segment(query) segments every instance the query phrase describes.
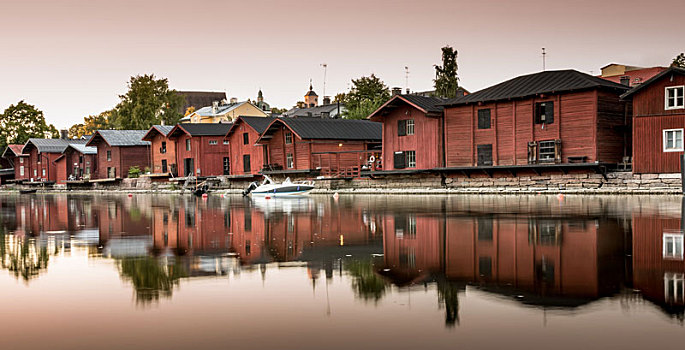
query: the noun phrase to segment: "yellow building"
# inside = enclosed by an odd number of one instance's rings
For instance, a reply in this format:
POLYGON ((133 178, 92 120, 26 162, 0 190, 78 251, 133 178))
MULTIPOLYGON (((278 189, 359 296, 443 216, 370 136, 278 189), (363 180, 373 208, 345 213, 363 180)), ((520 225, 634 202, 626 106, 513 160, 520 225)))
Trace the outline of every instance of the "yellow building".
POLYGON ((180 123, 209 123, 232 122, 239 116, 266 117, 267 114, 249 101, 233 102, 226 104, 221 104, 218 102, 214 102, 212 106, 208 106, 201 108, 185 117, 180 120, 180 123))

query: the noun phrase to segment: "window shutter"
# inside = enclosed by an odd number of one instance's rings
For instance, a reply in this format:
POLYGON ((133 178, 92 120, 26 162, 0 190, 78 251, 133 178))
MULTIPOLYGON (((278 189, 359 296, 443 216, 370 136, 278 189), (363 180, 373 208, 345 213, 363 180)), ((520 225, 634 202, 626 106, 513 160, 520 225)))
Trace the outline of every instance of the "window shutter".
POLYGON ((546 115, 545 122, 546 124, 550 124, 554 122, 554 103, 551 101, 545 103, 545 117, 546 115))
POLYGON ((405 136, 406 134, 406 120, 398 120, 398 136, 405 136))
POLYGON ((562 158, 561 149, 561 141, 562 140, 559 139, 555 140, 555 163, 561 163, 562 158))
POLYGON ((490 109, 480 109, 482 110, 478 110, 478 129, 490 129, 491 125, 491 113, 490 109))
POLYGON ((537 144, 534 140, 533 142, 528 142, 528 162, 529 164, 533 164, 537 163, 537 144))
POLYGON ((405 160, 405 153, 403 152, 394 152, 394 168, 397 169, 403 169, 406 167, 405 160))

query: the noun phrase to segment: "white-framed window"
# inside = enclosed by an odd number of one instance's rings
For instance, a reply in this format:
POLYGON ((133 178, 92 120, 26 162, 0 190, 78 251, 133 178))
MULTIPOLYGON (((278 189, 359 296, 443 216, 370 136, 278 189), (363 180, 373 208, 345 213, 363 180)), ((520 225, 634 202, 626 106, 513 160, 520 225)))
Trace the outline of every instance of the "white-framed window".
POLYGON ((407 168, 415 168, 416 166, 416 156, 415 151, 405 151, 406 163, 407 168))
POLYGON ((672 87, 665 87, 665 110, 678 109, 685 109, 685 86, 674 86, 672 87))
POLYGON ((25 169, 23 165, 21 165, 19 171, 20 169, 20 176, 22 176, 23 177, 25 173, 25 169))
POLYGON ((37 177, 37 169, 33 169, 33 176, 36 177, 37 177))
POLYGON ((223 140, 223 145, 228 145, 229 143, 229 141, 227 140, 223 140))
POLYGON ((21 157, 18 159, 20 160, 20 164, 23 164, 24 163, 24 159, 25 158, 21 157))
POLYGON ((42 169, 42 176, 45 177, 46 175, 46 169, 42 169))
POLYGON ((286 132, 285 135, 285 144, 292 144, 292 133, 288 132, 286 132))
POLYGON ((662 253, 664 259, 672 259, 683 260, 683 233, 663 233, 662 239, 663 241, 663 249, 662 253))
POLYGON ((681 303, 685 302, 685 277, 683 273, 677 273, 665 272, 664 275, 664 298, 666 302, 671 303, 681 303))
POLYGON ((186 145, 186 151, 191 151, 191 141, 190 139, 186 139, 185 141, 186 145))
POLYGON ((286 156, 286 164, 287 168, 293 168, 294 166, 293 158, 293 154, 292 153, 288 153, 286 156))
POLYGON ((209 140, 209 145, 217 145, 218 143, 218 141, 216 140, 209 140))
POLYGON ((413 119, 410 119, 406 121, 406 135, 414 135, 414 128, 415 124, 413 119))
POLYGON ((678 152, 683 151, 683 129, 664 129, 663 132, 663 152, 678 152))

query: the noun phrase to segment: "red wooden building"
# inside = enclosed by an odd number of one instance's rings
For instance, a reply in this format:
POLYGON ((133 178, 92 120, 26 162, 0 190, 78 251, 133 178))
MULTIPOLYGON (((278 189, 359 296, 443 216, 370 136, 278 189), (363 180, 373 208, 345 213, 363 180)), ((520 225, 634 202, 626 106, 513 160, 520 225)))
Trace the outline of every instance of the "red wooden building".
POLYGON ((274 119, 266 117, 249 117, 241 116, 234 121, 226 136, 229 143, 230 151, 230 175, 253 175, 259 173, 267 162, 265 162, 267 151, 267 147, 263 144, 255 143, 274 119))
POLYGON ((364 167, 371 167, 369 159, 372 155, 379 157, 382 137, 382 124, 365 120, 306 118, 280 118, 273 120, 257 142, 267 146, 267 168, 279 173, 309 173, 320 170, 323 175, 342 176, 355 176, 364 167))
POLYGON ((68 181, 97 179, 97 147, 88 147, 83 144, 70 144, 55 161, 57 175, 56 184, 64 184, 68 181))
POLYGON ((438 105, 445 100, 437 98, 414 95, 395 95, 368 117, 371 121, 383 122, 382 148, 383 170, 416 169, 430 169, 444 166, 443 139, 443 107, 438 105))
POLYGON ((633 172, 638 173, 672 173, 680 171, 680 157, 683 153, 683 131, 685 127, 685 69, 671 67, 624 94, 622 98, 632 100, 633 120, 633 172))
POLYGON ((468 95, 450 100, 445 103, 445 150, 447 167, 503 166, 508 167, 526 165, 554 165, 574 163, 618 163, 631 154, 630 145, 630 107, 618 97, 629 87, 572 70, 542 72, 518 77, 468 95))
POLYGON ((176 147, 176 164, 178 164, 178 176, 208 176, 229 175, 230 164, 229 159, 229 141, 224 139, 225 136, 232 125, 231 123, 199 123, 195 124, 188 123, 176 125, 168 134, 167 138, 175 143, 176 147))
POLYGON ((28 155, 28 167, 30 170, 29 179, 33 182, 51 182, 53 183, 57 181, 57 168, 55 161, 61 156, 63 151, 71 144, 78 145, 86 144, 86 140, 49 139, 42 139, 32 138, 27 141, 22 150, 23 153, 28 155))
POLYGON ((142 172, 150 166, 150 143, 141 139, 146 134, 146 130, 97 130, 91 137, 86 146, 97 147, 97 179, 118 179, 128 177, 129 169, 135 166, 139 167, 142 172))
POLYGON ((173 126, 157 125, 153 125, 141 140, 151 142, 150 152, 151 168, 151 174, 160 174, 176 176, 177 174, 176 151, 175 143, 167 138, 168 133, 173 129, 173 126))
POLYGON ((6 159, 10 165, 14 170, 14 178, 15 182, 19 182, 30 178, 31 170, 29 166, 29 155, 22 153, 23 145, 16 144, 9 145, 2 154, 2 158, 6 159))

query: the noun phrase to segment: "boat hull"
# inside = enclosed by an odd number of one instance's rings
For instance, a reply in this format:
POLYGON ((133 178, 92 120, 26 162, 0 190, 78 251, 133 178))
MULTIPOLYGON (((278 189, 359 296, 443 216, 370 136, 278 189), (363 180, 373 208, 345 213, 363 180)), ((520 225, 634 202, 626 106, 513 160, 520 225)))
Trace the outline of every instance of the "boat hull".
POLYGON ((275 187, 271 186, 264 186, 265 188, 260 188, 261 186, 249 193, 253 196, 259 196, 263 197, 267 196, 274 197, 281 197, 300 196, 309 194, 313 190, 314 186, 306 185, 298 185, 294 184, 289 186, 279 186, 275 187))

